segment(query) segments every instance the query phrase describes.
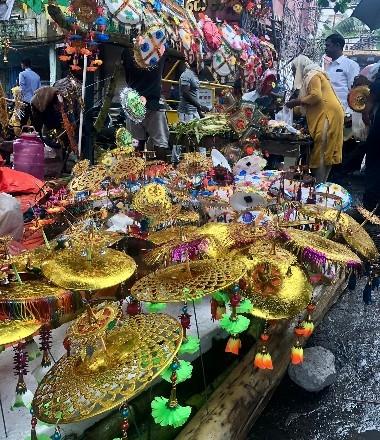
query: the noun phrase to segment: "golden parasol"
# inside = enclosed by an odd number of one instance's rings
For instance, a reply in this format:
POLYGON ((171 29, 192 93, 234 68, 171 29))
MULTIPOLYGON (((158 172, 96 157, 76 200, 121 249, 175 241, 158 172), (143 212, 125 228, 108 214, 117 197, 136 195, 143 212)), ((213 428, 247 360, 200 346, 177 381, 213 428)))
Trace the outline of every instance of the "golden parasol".
POLYGON ((42 325, 40 322, 33 320, 6 320, 4 321, 0 321, 0 345, 10 345, 25 339, 26 338, 35 334, 39 330, 42 325))
POLYGON ((117 303, 108 302, 99 304, 91 308, 87 305, 87 311, 76 319, 67 330, 67 336, 70 341, 70 345, 74 347, 86 349, 86 345, 92 342, 99 338, 104 345, 103 337, 107 330, 112 329, 115 324, 120 313, 120 311, 117 303))
POLYGON ((189 262, 174 265, 151 273, 137 281, 132 287, 130 294, 140 301, 155 302, 178 302, 200 298, 204 296, 226 288, 239 281, 245 274, 247 269, 244 263, 238 260, 229 260, 208 260, 189 262))
POLYGON ((75 308, 73 298, 73 293, 65 289, 50 285, 45 281, 35 280, 19 283, 12 283, 8 285, 1 286, 0 295, 0 311, 2 315, 6 315, 13 319, 15 318, 25 320, 31 319, 43 322, 50 321, 54 313, 67 314, 75 312, 75 308))
POLYGON ((372 239, 362 226, 346 213, 340 212, 338 214, 333 210, 326 210, 323 215, 324 219, 336 223, 338 230, 342 235, 347 244, 356 252, 366 259, 370 260, 378 257, 378 251, 375 244, 372 239))
POLYGON ((95 251, 92 253, 90 261, 78 251, 64 250, 43 264, 42 269, 44 276, 57 285, 72 290, 87 290, 91 291, 95 290, 104 289, 119 284, 132 276, 136 269, 136 264, 132 258, 121 252, 111 249, 107 249, 99 252, 95 251))
POLYGON ((266 257, 260 256, 253 259, 254 265, 247 275, 248 287, 245 294, 252 302, 253 308, 251 313, 256 316, 265 319, 279 319, 292 318, 305 309, 311 298, 312 292, 312 287, 308 280, 304 271, 297 265, 290 266, 287 261, 277 260, 273 257, 266 257))
POLYGON ((58 419, 60 424, 76 422, 96 416, 119 406, 140 392, 168 366, 178 351, 182 340, 182 329, 180 323, 175 318, 161 314, 154 314, 144 315, 140 314, 135 316, 129 316, 105 336, 106 351, 100 349, 83 359, 79 354, 74 354, 68 357, 64 355, 45 376, 35 392, 32 407, 38 419, 48 423, 56 423, 58 419))
POLYGON ((244 255, 247 255, 254 260, 261 257, 273 262, 280 261, 285 264, 292 265, 297 263, 297 257, 287 249, 277 243, 275 243, 271 240, 259 239, 255 243, 244 250, 244 255))
POLYGON ((296 229, 289 228, 283 231, 284 237, 288 242, 291 249, 307 261, 314 263, 319 266, 322 266, 328 262, 336 263, 353 268, 361 267, 361 261, 359 257, 343 244, 335 242, 315 233, 296 229))

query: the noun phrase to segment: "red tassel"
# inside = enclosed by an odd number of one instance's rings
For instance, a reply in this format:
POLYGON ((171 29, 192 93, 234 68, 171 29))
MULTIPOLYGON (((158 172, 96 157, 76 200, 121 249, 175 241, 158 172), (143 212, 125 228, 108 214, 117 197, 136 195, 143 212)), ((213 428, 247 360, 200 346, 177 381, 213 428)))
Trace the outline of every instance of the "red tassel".
POLYGON ((231 336, 227 342, 226 349, 225 347, 225 352, 231 353, 237 355, 239 354, 239 351, 241 347, 241 341, 239 338, 232 336, 231 336))

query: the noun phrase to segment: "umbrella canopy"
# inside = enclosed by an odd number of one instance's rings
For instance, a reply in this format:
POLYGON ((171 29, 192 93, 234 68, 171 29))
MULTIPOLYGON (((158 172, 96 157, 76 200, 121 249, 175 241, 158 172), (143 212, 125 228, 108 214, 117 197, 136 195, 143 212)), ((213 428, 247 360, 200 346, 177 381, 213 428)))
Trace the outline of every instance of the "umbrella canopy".
POLYGON ((352 14, 352 16, 357 18, 365 24, 372 30, 379 29, 380 27, 380 0, 362 0, 355 9, 352 14))

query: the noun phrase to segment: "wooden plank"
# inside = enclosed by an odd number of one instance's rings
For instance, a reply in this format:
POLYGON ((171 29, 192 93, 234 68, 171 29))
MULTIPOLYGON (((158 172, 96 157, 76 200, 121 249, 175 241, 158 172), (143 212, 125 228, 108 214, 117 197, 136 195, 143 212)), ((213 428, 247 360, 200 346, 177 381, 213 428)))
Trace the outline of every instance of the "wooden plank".
MULTIPOLYGON (((293 329, 298 320, 290 321, 282 320, 270 328, 271 337, 268 346, 269 351, 273 357, 274 371, 260 370, 253 368, 253 361, 257 348, 255 344, 239 364, 226 379, 224 383, 212 394, 207 404, 197 413, 176 438, 178 440, 245 440, 251 428, 265 407, 276 388, 285 374, 290 360, 290 351, 294 341, 293 329)), ((320 323, 326 313, 338 298, 346 285, 346 278, 342 275, 330 286, 322 286, 315 289, 314 296, 317 306, 313 315, 313 319, 316 325, 320 323)))

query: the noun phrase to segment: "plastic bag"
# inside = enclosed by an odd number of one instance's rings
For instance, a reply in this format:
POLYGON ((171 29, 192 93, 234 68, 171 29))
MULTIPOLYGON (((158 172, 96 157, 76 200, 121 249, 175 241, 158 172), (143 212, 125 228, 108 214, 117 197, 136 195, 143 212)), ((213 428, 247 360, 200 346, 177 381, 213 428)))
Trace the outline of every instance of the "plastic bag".
POLYGON ((5 193, 0 193, 0 236, 10 235, 14 240, 19 241, 22 239, 23 235, 24 224, 23 217, 20 204, 17 199, 10 195, 5 193))
POLYGON ((277 121, 282 121, 289 125, 292 125, 293 123, 293 109, 289 109, 288 107, 284 106, 282 109, 282 110, 277 113, 276 112, 275 119, 277 121))

